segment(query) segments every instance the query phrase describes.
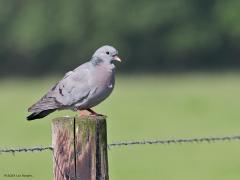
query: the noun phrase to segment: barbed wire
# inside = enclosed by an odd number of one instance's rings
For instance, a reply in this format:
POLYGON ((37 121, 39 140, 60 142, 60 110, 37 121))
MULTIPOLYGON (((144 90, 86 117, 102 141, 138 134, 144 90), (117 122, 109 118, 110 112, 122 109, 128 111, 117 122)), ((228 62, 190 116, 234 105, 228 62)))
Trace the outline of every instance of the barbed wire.
MULTIPOLYGON (((108 148, 109 150, 116 147, 122 147, 138 145, 151 145, 158 144, 165 145, 180 144, 199 143, 205 143, 205 142, 209 143, 214 142, 233 141, 239 141, 240 139, 240 135, 236 135, 234 136, 209 137, 189 138, 170 139, 160 140, 162 139, 148 140, 141 140, 125 141, 121 141, 108 144, 108 148)), ((35 152, 50 151, 48 150, 53 151, 53 147, 51 146, 45 146, 47 147, 40 146, 37 146, 33 147, 21 147, 13 148, 15 147, 5 148, 0 148, 0 154, 3 153, 11 153, 13 154, 21 152, 35 152)))
POLYGON ((39 152, 51 150, 52 152, 53 148, 50 146, 45 147, 41 146, 37 146, 33 147, 20 147, 12 148, 14 147, 6 148, 0 148, 0 154, 3 153, 12 153, 14 154, 20 152, 39 152))
POLYGON ((116 147, 126 146, 141 145, 151 145, 156 144, 169 145, 173 144, 198 143, 202 143, 206 142, 210 143, 211 142, 228 141, 233 141, 240 140, 240 135, 236 135, 238 136, 231 136, 213 137, 209 137, 191 138, 184 138, 176 139, 158 140, 149 140, 131 141, 125 141, 112 143, 108 145, 109 148, 116 147))

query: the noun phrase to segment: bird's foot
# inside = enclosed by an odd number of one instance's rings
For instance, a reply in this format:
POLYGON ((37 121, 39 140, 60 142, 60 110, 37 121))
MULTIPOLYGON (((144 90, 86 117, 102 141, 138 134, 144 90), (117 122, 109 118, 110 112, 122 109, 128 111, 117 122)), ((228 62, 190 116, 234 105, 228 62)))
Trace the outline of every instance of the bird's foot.
POLYGON ((80 117, 85 116, 90 116, 91 114, 89 111, 85 110, 78 110, 79 114, 80 117))
POLYGON ((90 109, 86 109, 88 110, 76 110, 80 113, 79 114, 80 117, 85 116, 104 116, 104 115, 96 113, 96 112, 90 109))
POLYGON ((96 113, 96 112, 89 108, 89 109, 86 110, 89 112, 90 112, 90 116, 104 116, 104 115, 96 113))

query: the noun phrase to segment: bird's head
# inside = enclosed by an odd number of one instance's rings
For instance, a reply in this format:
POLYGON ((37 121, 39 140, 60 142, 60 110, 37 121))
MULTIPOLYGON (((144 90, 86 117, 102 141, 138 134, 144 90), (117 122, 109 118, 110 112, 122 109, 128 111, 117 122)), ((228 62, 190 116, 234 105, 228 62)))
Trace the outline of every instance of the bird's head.
POLYGON ((108 45, 104 45, 106 46, 103 46, 96 50, 94 54, 93 55, 93 60, 94 60, 98 63, 107 63, 112 64, 116 61, 122 62, 121 61, 121 60, 118 56, 118 51, 113 47, 108 45))

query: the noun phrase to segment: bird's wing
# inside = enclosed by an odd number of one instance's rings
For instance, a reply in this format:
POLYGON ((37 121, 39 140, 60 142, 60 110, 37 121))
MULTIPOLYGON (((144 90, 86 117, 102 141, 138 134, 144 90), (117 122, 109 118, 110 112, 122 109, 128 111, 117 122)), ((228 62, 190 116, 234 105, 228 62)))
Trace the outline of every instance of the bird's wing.
POLYGON ((56 109, 61 107, 61 103, 57 101, 55 96, 53 94, 53 90, 57 84, 53 87, 53 88, 49 90, 47 94, 46 94, 37 102, 31 106, 28 110, 30 112, 39 112, 51 109, 56 109))
POLYGON ((28 109, 29 112, 37 112, 50 109, 57 109, 65 107, 69 107, 78 102, 85 100, 91 91, 91 89, 89 86, 90 71, 89 64, 85 63, 74 70, 67 73, 66 74, 63 79, 50 89, 47 94, 43 96, 40 100, 28 109))

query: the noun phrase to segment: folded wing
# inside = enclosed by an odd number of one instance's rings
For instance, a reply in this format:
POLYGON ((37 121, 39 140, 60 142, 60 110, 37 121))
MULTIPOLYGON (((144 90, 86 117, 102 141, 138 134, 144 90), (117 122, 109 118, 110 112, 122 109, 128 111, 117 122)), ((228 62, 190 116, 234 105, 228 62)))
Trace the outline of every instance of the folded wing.
POLYGON ((60 81, 43 96, 38 102, 31 106, 28 110, 30 112, 39 112, 47 110, 55 110, 57 109, 70 107, 76 103, 78 103, 86 99, 92 89, 89 86, 89 77, 90 71, 88 67, 87 68, 88 64, 84 64, 73 71, 68 72, 62 80, 60 81))

